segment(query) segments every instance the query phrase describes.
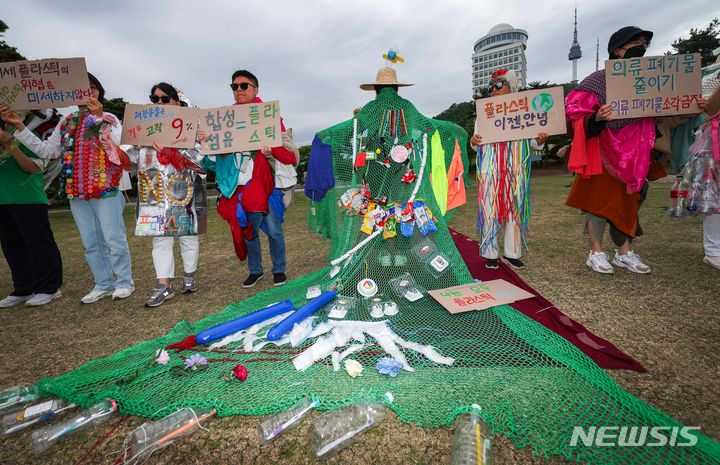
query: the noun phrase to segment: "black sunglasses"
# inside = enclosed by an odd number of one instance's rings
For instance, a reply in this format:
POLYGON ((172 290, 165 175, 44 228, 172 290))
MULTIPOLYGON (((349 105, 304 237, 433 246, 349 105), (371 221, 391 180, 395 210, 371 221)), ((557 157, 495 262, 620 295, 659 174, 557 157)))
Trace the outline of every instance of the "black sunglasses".
POLYGON ((231 89, 234 91, 238 90, 238 88, 243 89, 241 90, 246 90, 251 86, 256 89, 256 86, 252 84, 245 82, 239 84, 235 83, 230 84, 231 89))
POLYGON ((494 88, 496 90, 500 90, 507 84, 503 81, 498 81, 496 82, 490 86, 490 90, 491 92, 494 88))
POLYGON ((149 96, 151 102, 153 103, 157 103, 160 101, 165 104, 169 103, 171 101, 171 97, 167 95, 160 96, 153 94, 149 96))

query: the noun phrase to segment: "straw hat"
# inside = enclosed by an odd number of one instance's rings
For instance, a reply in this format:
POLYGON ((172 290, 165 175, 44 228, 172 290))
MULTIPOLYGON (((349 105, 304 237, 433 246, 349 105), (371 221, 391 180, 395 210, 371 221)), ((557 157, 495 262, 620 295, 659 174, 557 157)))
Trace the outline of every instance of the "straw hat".
POLYGON ((411 86, 414 84, 403 83, 399 83, 397 79, 397 75, 395 69, 388 67, 382 67, 377 73, 376 82, 372 83, 361 84, 360 87, 363 90, 370 91, 374 90, 375 86, 380 85, 395 85, 399 87, 407 86, 411 86))

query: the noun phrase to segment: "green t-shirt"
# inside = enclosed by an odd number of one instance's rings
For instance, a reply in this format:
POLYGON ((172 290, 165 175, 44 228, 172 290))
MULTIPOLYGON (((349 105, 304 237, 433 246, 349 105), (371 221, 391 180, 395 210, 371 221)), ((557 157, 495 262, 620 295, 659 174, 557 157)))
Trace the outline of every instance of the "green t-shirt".
MULTIPOLYGON (((48 200, 44 190, 42 171, 35 174, 30 174, 23 171, 13 157, 4 151, 0 155, 0 205, 19 204, 47 204, 48 200)), ((20 144, 20 150, 26 155, 31 158, 37 159, 38 157, 24 146, 20 144)))

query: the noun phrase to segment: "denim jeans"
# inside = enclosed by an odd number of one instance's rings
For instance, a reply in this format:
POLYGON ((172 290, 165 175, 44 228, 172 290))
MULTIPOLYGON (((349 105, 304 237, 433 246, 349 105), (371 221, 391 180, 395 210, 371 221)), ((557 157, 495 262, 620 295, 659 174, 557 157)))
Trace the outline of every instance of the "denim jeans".
POLYGON ((110 290, 118 288, 127 288, 133 285, 131 266, 131 260, 123 217, 123 211, 125 204, 124 196, 119 191, 115 196, 98 199, 84 200, 74 199, 70 201, 71 212, 80 233, 82 243, 84 247, 86 260, 95 280, 95 289, 102 290, 110 290))
POLYGON ((248 222, 252 225, 253 231, 253 238, 250 240, 245 239, 248 255, 248 266, 250 274, 262 274, 263 272, 261 249, 259 234, 263 222, 267 229, 271 259, 273 265, 272 270, 273 274, 278 273, 284 273, 286 264, 285 247, 285 240, 281 221, 271 208, 269 213, 255 212, 247 213, 248 222))

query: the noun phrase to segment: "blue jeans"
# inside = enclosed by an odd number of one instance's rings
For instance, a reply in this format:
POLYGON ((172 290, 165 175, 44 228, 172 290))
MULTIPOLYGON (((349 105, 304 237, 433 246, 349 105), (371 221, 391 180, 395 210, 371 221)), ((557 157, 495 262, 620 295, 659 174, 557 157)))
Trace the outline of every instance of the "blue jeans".
POLYGON ((127 288, 133 285, 131 266, 131 260, 123 217, 123 211, 125 204, 124 196, 119 191, 115 196, 98 199, 84 200, 74 199, 70 201, 71 212, 81 236, 81 240, 85 250, 85 257, 95 281, 95 289, 102 290, 110 290, 118 288, 127 288))
POLYGON ((261 250, 259 235, 263 222, 267 229, 271 259, 273 265, 272 270, 273 274, 278 273, 284 273, 286 264, 285 247, 285 240, 281 221, 271 208, 269 213, 256 212, 246 213, 249 222, 252 226, 253 232, 253 238, 250 240, 245 239, 248 255, 248 266, 250 274, 263 274, 261 250))

